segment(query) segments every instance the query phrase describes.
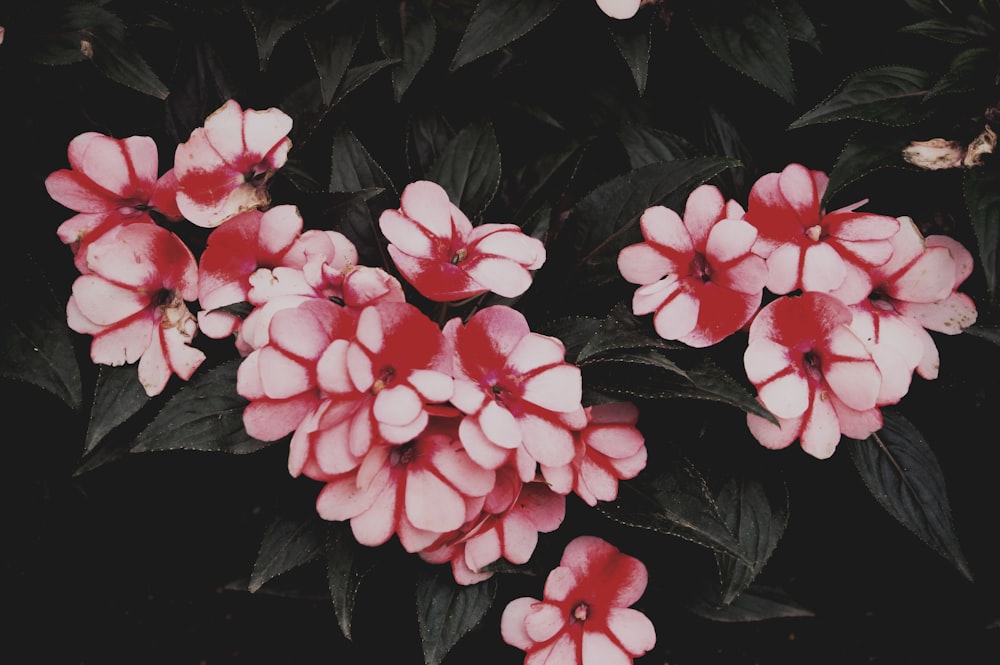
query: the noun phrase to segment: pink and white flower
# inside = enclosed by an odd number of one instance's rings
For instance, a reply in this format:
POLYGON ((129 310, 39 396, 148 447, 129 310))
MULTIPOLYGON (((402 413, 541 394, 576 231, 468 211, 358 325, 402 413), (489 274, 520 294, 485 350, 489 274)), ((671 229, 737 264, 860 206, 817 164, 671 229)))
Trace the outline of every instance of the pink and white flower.
POLYGON ((79 213, 62 224, 57 231, 60 240, 73 248, 78 269, 86 271, 85 256, 87 245, 116 227, 139 222, 152 223, 150 211, 157 210, 170 220, 180 219, 180 214, 174 202, 176 183, 170 174, 158 179, 158 157, 156 143, 148 136, 135 136, 124 139, 116 139, 94 132, 86 132, 74 138, 68 146, 69 169, 56 170, 46 178, 45 186, 52 199, 79 213))
POLYGON ((388 250, 399 272, 424 296, 434 301, 454 301, 491 291, 505 297, 516 297, 525 292, 532 282, 531 270, 539 269, 545 260, 545 250, 541 241, 524 234, 517 225, 509 224, 484 224, 474 227, 464 213, 450 201, 447 192, 438 184, 428 181, 419 181, 408 184, 402 193, 399 210, 384 210, 379 219, 379 227, 389 242, 388 250))
POLYGON ((778 426, 759 416, 748 414, 748 427, 762 445, 773 449, 786 447, 798 438, 805 452, 822 459, 832 456, 842 434, 862 440, 881 427, 881 414, 877 407, 883 377, 865 344, 850 327, 852 316, 850 309, 833 296, 818 292, 807 292, 801 295, 779 298, 763 308, 750 325, 748 345, 744 355, 744 365, 749 380, 758 388, 758 401, 780 421, 778 426))
POLYGON ((642 596, 648 582, 648 573, 642 562, 623 553, 602 539, 592 536, 580 536, 569 543, 565 549, 559 566, 551 571, 546 581, 542 601, 527 597, 515 599, 508 604, 501 617, 501 633, 505 642, 526 652, 525 665, 541 665, 545 663, 564 665, 625 665, 655 647, 656 636, 653 624, 643 613, 630 607, 642 596))
POLYGON ((132 224, 113 229, 87 245, 84 257, 87 271, 74 282, 67 308, 68 327, 78 332, 92 335, 91 358, 96 363, 117 366, 138 361, 138 379, 148 395, 153 396, 163 391, 171 375, 175 374, 187 381, 205 359, 204 352, 189 346, 197 330, 197 324, 185 301, 194 301, 197 296, 197 265, 189 249, 172 233, 154 224, 132 224))
POLYGON ((820 209, 820 203, 828 182, 827 174, 810 170, 799 164, 790 164, 779 173, 769 173, 760 178, 751 189, 745 219, 758 229, 759 236, 753 250, 766 259, 768 271, 767 289, 776 294, 788 294, 797 289, 833 293, 846 304, 855 304, 867 296, 873 285, 872 270, 888 261, 892 254, 890 239, 900 226, 893 217, 855 211, 863 202, 828 213, 820 209))
POLYGON ((638 11, 641 5, 648 4, 651 0, 596 0, 599 7, 605 14, 612 18, 619 19, 627 19, 633 17, 638 11))
POLYGON ((757 230, 742 219, 743 209, 733 201, 726 202, 717 187, 703 184, 693 191, 686 203, 683 220, 674 211, 662 206, 648 208, 639 220, 645 241, 624 248, 618 255, 618 268, 627 281, 642 285, 634 294, 632 308, 635 315, 654 313, 654 327, 661 337, 697 347, 712 346, 744 326, 759 308, 768 274, 764 260, 750 251, 757 239, 757 230))
POLYGON ((239 213, 268 205, 270 201, 267 185, 271 176, 285 164, 292 143, 287 136, 292 126, 292 119, 278 108, 259 111, 251 109, 243 110, 235 100, 230 99, 208 117, 203 126, 195 129, 187 140, 176 148, 173 172, 178 184, 176 203, 183 216, 200 227, 213 228, 239 213))

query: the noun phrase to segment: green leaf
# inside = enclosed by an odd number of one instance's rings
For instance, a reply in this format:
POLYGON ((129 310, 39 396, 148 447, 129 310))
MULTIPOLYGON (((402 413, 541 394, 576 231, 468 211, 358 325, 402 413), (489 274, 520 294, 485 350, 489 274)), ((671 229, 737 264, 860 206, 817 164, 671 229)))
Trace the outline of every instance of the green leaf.
POLYGON ((354 14, 316 27, 310 24, 305 31, 304 37, 319 76, 322 104, 330 105, 334 95, 346 73, 364 33, 364 19, 358 14, 354 14))
POLYGON ((747 171, 753 167, 752 153, 733 122, 715 106, 710 106, 704 116, 704 143, 712 153, 738 160, 739 166, 725 170, 713 178, 711 182, 732 198, 747 199, 750 185, 747 181, 747 171))
POLYGON ((396 4, 384 6, 395 10, 390 12, 384 9, 378 13, 377 28, 378 40, 383 52, 386 56, 401 61, 392 68, 393 87, 395 99, 398 103, 419 72, 430 58, 436 41, 436 25, 433 17, 422 0, 405 0, 396 4))
POLYGON ((658 162, 666 162, 693 157, 698 152, 690 142, 678 135, 668 131, 647 125, 627 124, 618 132, 618 137, 629 159, 630 168, 635 169, 658 162))
POLYGON ((397 62, 395 59, 385 59, 349 68, 345 74, 337 91, 334 98, 330 103, 330 107, 336 106, 340 102, 348 95, 359 87, 373 76, 384 69, 391 66, 397 62))
POLYGON ((681 538, 717 552, 722 552, 744 561, 744 553, 740 542, 735 538, 722 515, 709 487, 701 473, 687 458, 674 460, 655 475, 645 474, 632 481, 620 483, 616 501, 597 503, 597 509, 613 520, 623 524, 681 538))
POLYGON ((831 200, 842 190, 849 185, 876 171, 886 168, 910 168, 902 158, 902 151, 909 143, 909 139, 886 133, 883 128, 865 128, 855 133, 846 143, 829 174, 829 180, 820 205, 827 210, 831 200))
POLYGON ((450 141, 427 175, 427 179, 436 182, 447 191, 452 202, 474 222, 481 215, 495 195, 499 186, 501 175, 501 157, 494 128, 490 122, 481 122, 466 127, 450 141))
POLYGON ((946 73, 935 84, 926 96, 927 100, 935 99, 941 96, 948 95, 975 92, 981 88, 986 89, 991 88, 988 84, 995 76, 997 52, 995 48, 969 48, 957 54, 952 60, 946 73))
POLYGON ((706 598, 701 598, 689 608, 698 616, 718 622, 749 622, 781 618, 810 617, 815 614, 790 598, 784 590, 774 587, 758 584, 753 584, 731 603, 720 607, 706 598))
POLYGON ((84 454, 90 453, 114 428, 122 424, 149 402, 149 398, 139 382, 135 364, 118 367, 102 366, 99 371, 85 442, 84 454))
POLYGON ((772 1, 733 3, 727 0, 701 0, 691 6, 690 17, 698 34, 709 50, 725 64, 776 93, 787 102, 793 102, 795 90, 789 47, 788 35, 782 15, 772 1))
POLYGON ((562 0, 480 0, 470 18, 450 66, 452 72, 481 57, 500 49, 528 33, 555 11, 562 0))
POLYGON ((236 376, 240 360, 231 360, 199 376, 178 391, 136 439, 132 447, 132 452, 144 452, 180 449, 241 454, 254 452, 272 444, 249 437, 243 425, 242 414, 247 401, 236 392, 236 376))
POLYGON ((717 497, 716 502, 725 522, 740 544, 745 556, 745 562, 724 553, 715 553, 721 581, 720 599, 723 605, 729 605, 746 590, 764 567, 784 532, 788 519, 788 497, 786 488, 782 486, 780 494, 768 488, 759 480, 751 478, 732 478, 725 484, 717 497))
POLYGON ((162 100, 167 98, 170 91, 134 46, 124 23, 117 17, 109 13, 107 20, 95 25, 90 36, 92 51, 91 59, 96 68, 111 80, 142 93, 162 100))
POLYGON ((859 72, 850 77, 829 97, 791 123, 788 128, 799 128, 807 126, 850 119, 865 121, 888 126, 906 126, 921 121, 930 115, 931 109, 922 106, 924 95, 930 90, 934 78, 932 74, 915 68, 902 66, 883 66, 859 72))
POLYGON ((555 337, 561 340, 566 348, 565 361, 572 363, 577 362, 578 355, 599 328, 602 322, 600 318, 584 316, 568 316, 547 322, 535 328, 534 332, 555 337))
POLYGON ((251 593, 255 593, 267 582, 280 575, 314 560, 323 552, 326 523, 313 512, 301 515, 281 514, 274 517, 264 532, 247 588, 251 593))
POLYGON ((331 170, 328 192, 333 193, 356 193, 371 190, 387 190, 395 194, 395 187, 380 165, 375 161, 349 128, 342 126, 334 134, 332 141, 331 170))
POLYGON ((989 341, 996 345, 1000 346, 1000 327, 994 326, 990 327, 979 325, 973 325, 963 330, 963 333, 989 341))
POLYGON ((630 21, 612 21, 609 29, 614 43, 628 66, 640 96, 644 95, 648 74, 648 70, 652 41, 653 13, 643 12, 630 21))
POLYGON ((815 26, 803 8, 798 0, 776 0, 776 4, 785 24, 786 30, 789 38, 807 44, 817 51, 821 51, 821 47, 815 26))
POLYGON ((954 532, 944 476, 935 455, 918 430, 897 412, 885 408, 883 412, 883 428, 864 441, 852 440, 850 448, 852 459, 865 485, 883 508, 930 547, 948 560, 963 576, 972 581, 973 577, 954 532))
POLYGON ((260 71, 265 71, 276 44, 290 31, 318 14, 321 8, 321 0, 285 0, 280 3, 268 2, 264 0, 243 0, 243 10, 252 26, 257 47, 260 71))
POLYGON ((588 360, 611 351, 639 349, 648 349, 675 350, 689 348, 678 343, 665 340, 657 335, 651 325, 649 317, 638 318, 632 313, 629 304, 619 302, 600 323, 598 328, 579 352, 577 362, 584 363, 588 360))
POLYGON ((0 306, 6 314, 0 323, 0 376, 34 385, 57 397, 73 410, 79 410, 83 401, 81 376, 74 349, 72 334, 67 324, 65 307, 59 303, 34 259, 22 249, 11 259, 3 262, 2 272, 4 287, 0 292, 0 306))
POLYGON ((977 242, 979 259, 984 273, 987 288, 992 298, 996 299, 998 290, 997 254, 1000 243, 1000 172, 975 168, 965 171, 963 185, 965 202, 977 242))
POLYGON ((407 163, 411 181, 423 179, 454 137, 455 133, 441 115, 437 113, 424 113, 410 118, 407 124, 406 149, 407 163))
POLYGON ((438 570, 423 572, 416 581, 416 608, 425 665, 439 665, 459 640, 479 623, 492 606, 496 590, 495 579, 491 578, 478 584, 463 586, 456 584, 448 568, 447 573, 438 570))
POLYGON ((950 44, 964 44, 974 40, 978 40, 988 36, 988 33, 975 29, 967 20, 957 23, 950 20, 935 18, 901 27, 900 32, 923 36, 950 44))
POLYGON ((354 537, 348 522, 330 524, 326 544, 327 574, 329 589, 340 629, 347 639, 351 639, 354 608, 358 591, 364 579, 374 566, 373 550, 359 545, 354 537))

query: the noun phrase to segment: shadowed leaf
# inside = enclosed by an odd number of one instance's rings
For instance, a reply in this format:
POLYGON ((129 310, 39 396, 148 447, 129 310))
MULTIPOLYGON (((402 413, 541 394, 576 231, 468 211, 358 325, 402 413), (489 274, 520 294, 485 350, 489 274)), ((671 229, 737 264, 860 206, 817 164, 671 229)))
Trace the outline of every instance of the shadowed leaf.
POLYGON ((719 606, 706 598, 700 599, 689 607, 692 612, 704 618, 721 622, 751 622, 772 619, 814 616, 814 613, 793 600, 785 591, 779 588, 757 584, 753 584, 729 605, 719 606))
POLYGON ((998 288, 997 252, 1000 247, 1000 174, 995 170, 991 172, 980 169, 969 169, 964 175, 963 185, 965 202, 976 238, 978 249, 978 254, 984 274, 987 288, 993 298, 997 298, 998 288))
POLYGON ((112 367, 102 366, 99 371, 85 442, 84 454, 91 452, 102 439, 117 426, 122 424, 149 402, 149 398, 139 382, 136 365, 126 365, 121 367, 112 367))
POLYGON ((632 20, 612 22, 609 29, 613 40, 628 67, 640 96, 645 92, 652 41, 653 13, 643 12, 632 20))
POLYGON ((365 577, 375 565, 371 549, 358 544, 351 531, 349 523, 342 522, 329 525, 326 543, 327 573, 329 589, 339 627, 346 638, 351 639, 354 607, 358 591, 365 577))
POLYGON ((326 523, 314 513, 301 515, 280 514, 273 519, 264 532, 248 585, 248 590, 253 594, 271 579, 316 559, 323 550, 326 523))
POLYGON ((562 0, 480 0, 470 19, 449 68, 454 71, 483 56, 496 51, 528 33, 555 11, 562 0))
POLYGON ((885 66, 862 71, 848 78, 835 93, 791 123, 789 129, 824 123, 852 119, 892 126, 904 126, 913 124, 929 116, 932 111, 922 106, 923 97, 931 88, 934 78, 930 73, 910 67, 896 66, 885 66))
POLYGON ((446 573, 437 570, 421 573, 416 582, 416 608, 425 665, 439 665, 458 641, 481 621, 492 605, 496 590, 496 583, 494 578, 470 586, 462 586, 455 583, 449 569, 446 573))
POLYGON ((422 0, 411 0, 385 6, 393 11, 379 11, 377 25, 378 40, 385 56, 399 61, 392 69, 393 88, 395 100, 399 102, 419 72, 429 59, 433 51, 436 39, 436 23, 422 0))
POLYGON ((468 126, 449 142, 428 173, 427 179, 436 182, 447 191, 451 200, 474 223, 492 200, 499 186, 501 175, 501 157, 493 125, 485 122, 468 126))

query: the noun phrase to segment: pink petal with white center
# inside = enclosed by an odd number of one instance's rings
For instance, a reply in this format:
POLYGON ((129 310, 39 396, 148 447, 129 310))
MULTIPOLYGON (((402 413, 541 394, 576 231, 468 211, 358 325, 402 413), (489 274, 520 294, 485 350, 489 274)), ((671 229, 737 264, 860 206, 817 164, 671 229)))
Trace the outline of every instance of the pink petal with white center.
MULTIPOLYGON (((636 477, 645 467, 647 463, 648 452, 646 448, 642 447, 633 455, 626 458, 618 459, 612 458, 609 460, 619 479, 630 479, 636 477)), ((606 498, 600 497, 603 500, 612 500, 616 497, 610 497, 606 498)))
POLYGON ((676 255, 688 255, 694 251, 691 236, 680 216, 674 210, 661 206, 654 206, 646 210, 639 219, 644 239, 656 248, 666 250, 668 259, 677 260, 676 255))
MULTIPOLYGON (((829 245, 825 243, 816 243, 805 248, 802 262, 801 285, 802 289, 808 291, 830 292, 841 286, 846 278, 846 269, 843 258, 829 245)), ((774 254, 778 254, 780 250, 774 254)))
POLYGON ((655 647, 656 635, 654 626, 647 616, 636 610, 629 608, 613 608, 608 611, 607 622, 609 631, 619 642, 629 655, 638 657, 655 647))
POLYGON ((72 210, 82 213, 106 213, 120 207, 121 201, 117 196, 98 187, 86 176, 79 172, 66 169, 61 169, 50 174, 45 181, 46 191, 53 200, 72 210))
POLYGON ((479 413, 475 416, 484 435, 494 444, 504 448, 515 448, 522 443, 522 434, 520 425, 508 409, 501 406, 494 401, 488 401, 479 413))
POLYGON ((348 347, 346 355, 348 375, 351 380, 355 390, 359 392, 366 392, 371 388, 375 381, 375 377, 371 359, 367 353, 358 344, 351 342, 348 347))
POLYGON ((166 327, 161 325, 160 334, 170 372, 187 381, 206 358, 203 352, 190 346, 196 328, 193 319, 187 309, 182 305, 186 319, 182 329, 181 325, 177 324, 166 327))
POLYGON ((933 235, 926 238, 926 246, 931 248, 936 247, 943 247, 949 250, 955 263, 955 279, 954 284, 956 288, 966 279, 971 275, 974 268, 974 260, 969 250, 951 237, 940 235, 933 235))
POLYGON ((572 412, 580 408, 582 396, 582 381, 581 370, 577 366, 567 363, 562 363, 551 367, 531 376, 523 384, 523 399, 547 410, 558 412, 572 412))
POLYGON ((131 137, 122 141, 97 133, 89 132, 73 138, 68 147, 68 156, 73 169, 84 174, 97 185, 110 193, 123 198, 134 197, 137 193, 135 185, 139 184, 150 191, 157 178, 158 158, 155 142, 149 137, 131 137))
POLYGON ((676 340, 692 332, 697 324, 700 304, 697 298, 685 291, 680 291, 672 299, 662 305, 653 317, 654 327, 659 336, 668 340, 676 340))
POLYGON ((927 303, 942 300, 950 294, 954 287, 954 260, 950 251, 943 247, 929 247, 899 274, 890 280, 882 288, 887 295, 900 300, 927 303))
POLYGON ((766 448, 774 450, 789 447, 799 436, 803 422, 803 418, 779 419, 780 425, 776 425, 765 419, 753 414, 747 414, 747 421, 748 429, 757 441, 766 448))
POLYGON ((834 397, 831 401, 837 414, 840 431, 845 436, 859 440, 863 440, 883 427, 883 422, 880 409, 875 408, 859 411, 850 408, 834 397))
POLYGON ((378 353, 383 349, 384 343, 383 327, 385 325, 379 310, 377 307, 366 307, 359 315, 357 326, 356 340, 368 350, 374 353, 378 353))
POLYGON ((477 534, 465 542, 464 560, 471 570, 479 570, 501 558, 502 550, 499 524, 483 532, 477 534))
POLYGON ((579 585, 580 581, 575 571, 563 563, 559 567, 552 569, 546 579, 543 591, 543 595, 546 600, 559 602, 566 600, 569 596, 579 585))
POLYGON ((660 280, 640 287, 633 295, 632 302, 633 314, 639 316, 655 312, 668 300, 676 295, 683 286, 676 275, 671 274, 660 280))
POLYGON ((620 251, 617 261, 619 271, 624 279, 629 282, 642 285, 651 284, 661 279, 674 268, 674 262, 669 260, 648 243, 643 242, 627 246, 620 251))
POLYGON ((914 319, 923 327, 943 334, 954 335, 958 334, 976 322, 978 314, 974 301, 966 295, 962 293, 955 292, 945 299, 935 303, 896 303, 898 312, 914 319))
POLYGON ((381 545, 388 541, 396 530, 400 517, 397 500, 398 487, 393 483, 384 487, 379 491, 373 504, 369 509, 351 519, 351 528, 356 540, 361 544, 372 547, 381 545))
POLYGON ((379 218, 379 227, 385 237, 397 251, 409 256, 422 257, 432 255, 435 248, 435 239, 432 234, 399 211, 390 209, 382 212, 379 218))
POLYGON ((800 435, 800 443, 803 450, 817 459, 827 459, 832 455, 841 438, 841 432, 839 419, 833 407, 832 401, 825 393, 821 393, 816 396, 805 419, 804 426, 800 435))
MULTIPOLYGON (((708 242, 711 231, 723 214, 725 203, 724 198, 719 189, 712 185, 701 185, 691 192, 686 202, 683 217, 683 222, 689 233, 695 248, 704 249, 708 242)), ((756 239, 756 229, 753 229, 753 238, 756 239)), ((750 245, 745 250, 749 251, 750 245)))
POLYGON ((439 477, 427 469, 411 467, 407 475, 405 494, 405 511, 408 519, 417 528, 443 533, 459 528, 465 521, 465 505, 463 495, 446 483, 439 477))
POLYGON ((284 310, 275 314, 270 323, 269 336, 271 344, 279 348, 285 353, 291 356, 316 362, 330 343, 330 335, 322 321, 311 313, 301 308, 284 310))
POLYGON ((220 107, 211 113, 206 119, 203 126, 203 130, 206 139, 221 159, 231 164, 243 155, 247 149, 244 133, 243 110, 235 100, 229 99, 220 107))
POLYGON ((98 364, 104 364, 116 366, 137 361, 149 346, 152 340, 154 330, 159 323, 149 316, 140 316, 116 326, 107 328, 94 336, 91 346, 90 354, 92 361, 98 364))
POLYGON ((454 391, 454 380, 445 373, 433 370, 425 370, 417 369, 410 372, 407 380, 421 395, 427 402, 443 402, 450 399, 454 391))
POLYGON ((706 237, 705 253, 713 263, 717 265, 737 260, 749 254, 758 236, 758 230, 744 220, 730 219, 723 219, 716 223, 706 237))
POLYGON ((409 184, 405 187, 401 195, 400 202, 401 211, 428 231, 434 236, 447 239, 452 237, 452 206, 447 193, 441 186, 436 183, 428 181, 417 181, 409 184))
POLYGON ((557 640, 527 654, 524 665, 591 665, 581 663, 578 659, 578 644, 568 632, 563 632, 557 640))
POLYGON ((544 602, 538 604, 534 611, 525 616, 525 628, 530 639, 537 643, 547 641, 553 637, 566 626, 566 616, 559 606, 544 602))
POLYGON ((519 419, 522 431, 523 439, 522 446, 536 462, 549 466, 559 466, 570 463, 574 456, 573 438, 569 431, 552 423, 543 418, 527 414, 519 419))
POLYGON ((766 262, 761 258, 753 254, 747 254, 742 258, 716 270, 711 277, 711 282, 720 287, 743 295, 754 296, 761 294, 768 279, 768 270, 766 262))
POLYGON ((160 394, 166 386, 172 373, 170 366, 166 358, 161 335, 153 334, 149 345, 138 362, 137 373, 139 382, 148 396, 152 397, 160 394))
POLYGON ((257 239, 258 251, 264 254, 277 256, 289 249, 302 232, 304 221, 296 205, 278 205, 265 212, 260 218, 257 239))
POLYGON ((501 447, 492 442, 484 433, 473 417, 467 417, 462 420, 459 429, 460 439, 464 448, 472 460, 487 469, 497 469, 506 462, 510 455, 510 449, 501 447))
POLYGON ((385 486, 386 478, 381 478, 379 483, 374 483, 364 488, 360 488, 355 481, 354 474, 346 474, 333 480, 325 485, 318 495, 316 505, 318 514, 324 519, 334 521, 342 521, 353 518, 367 510, 372 506, 378 495, 385 486))
POLYGON ((277 107, 263 110, 248 109, 243 112, 242 121, 242 129, 245 145, 245 150, 251 153, 259 153, 265 156, 270 152, 270 157, 268 166, 272 168, 279 168, 284 165, 290 141, 286 138, 292 128, 293 122, 291 118, 277 107))
POLYGON ((534 642, 528 635, 525 625, 526 618, 535 608, 539 601, 529 597, 522 597, 513 600, 507 604, 502 614, 500 628, 504 642, 522 650, 526 650, 533 646, 534 642))
POLYGON ((79 311, 90 321, 100 326, 111 325, 135 315, 150 306, 149 296, 140 293, 134 289, 120 286, 96 275, 82 275, 75 280, 72 288, 74 300, 79 311))
POLYGON ((330 394, 339 394, 351 392, 355 390, 354 384, 351 380, 348 369, 348 353, 349 341, 342 339, 332 340, 324 351, 317 362, 316 369, 317 383, 322 390, 330 394))
POLYGON ((793 372, 770 381, 758 387, 758 397, 762 404, 777 417, 786 419, 797 417, 803 414, 808 407, 811 387, 805 377, 799 373, 793 372))
POLYGON ((294 478, 301 475, 308 462, 312 452, 311 434, 318 425, 318 409, 311 411, 300 423, 295 429, 289 444, 289 453, 287 461, 287 466, 290 476, 294 478))
POLYGON ((843 241, 858 241, 885 240, 890 238, 900 229, 900 222, 895 218, 877 214, 852 212, 835 212, 830 213, 824 217, 824 225, 832 236, 843 241))
POLYGON ((485 469, 472 461, 460 446, 447 445, 436 449, 433 453, 432 464, 439 474, 461 493, 467 497, 485 497, 493 490, 496 480, 496 474, 493 470, 485 469))
POLYGON ((509 224, 486 223, 475 227, 467 237, 467 244, 475 253, 496 255, 517 263, 528 269, 534 270, 540 268, 543 264, 546 256, 544 244, 536 238, 526 235, 517 225, 509 224))
POLYGON ((423 410, 423 403, 418 394, 410 387, 406 385, 398 385, 384 388, 376 395, 373 406, 373 415, 380 425, 386 425, 399 427, 408 425, 414 421, 423 410))
POLYGON ((854 262, 873 268, 883 265, 891 258, 893 250, 892 245, 888 240, 873 240, 849 241, 836 239, 834 243, 839 246, 842 253, 849 255, 854 262))
POLYGON ((606 469, 586 459, 580 465, 577 488, 586 488, 586 493, 590 495, 590 500, 578 493, 589 505, 596 505, 596 500, 609 500, 615 498, 617 491, 618 479, 606 469))
POLYGON ((605 14, 612 18, 623 20, 633 17, 638 11, 641 4, 641 0, 596 0, 599 7, 605 14))
POLYGON ((487 397, 482 389, 478 384, 471 381, 460 379, 454 379, 454 390, 449 402, 457 408, 467 414, 473 414, 484 408, 487 397))
POLYGON ((537 545, 539 529, 523 511, 513 510, 502 518, 500 527, 503 531, 503 550, 504 558, 510 562, 519 565, 527 563, 530 559, 537 545))
POLYGON ((545 481, 552 491, 558 494, 564 495, 570 493, 573 489, 576 478, 576 473, 571 464, 557 467, 541 466, 540 470, 545 481))
POLYGON ((429 420, 428 413, 424 410, 420 410, 412 421, 399 425, 377 422, 378 434, 387 442, 393 444, 404 444, 416 438, 426 427, 429 420))
POLYGON ((536 333, 531 333, 522 337, 511 351, 507 361, 507 366, 514 372, 518 374, 524 374, 541 367, 563 363, 565 359, 565 345, 557 338, 536 333))
POLYGON ((275 441, 282 438, 295 430, 308 415, 318 404, 318 398, 311 395, 304 395, 285 400, 267 400, 253 401, 244 408, 243 417, 244 428, 251 437, 264 441, 275 441))
POLYGON ((874 269, 867 269, 852 262, 845 262, 846 276, 841 286, 828 293, 846 305, 852 305, 864 301, 871 293, 874 287, 874 269))
MULTIPOLYGON (((867 358, 863 360, 823 362, 823 377, 834 393, 851 408, 862 410, 874 407, 877 401, 881 386, 882 376, 874 362, 866 352, 867 358)), ((849 335, 856 338, 852 332, 837 330, 830 337, 845 338, 849 335)))
POLYGON ((506 258, 499 257, 481 256, 468 261, 470 265, 464 270, 472 279, 490 291, 504 297, 513 298, 522 294, 531 286, 532 277, 529 271, 519 264, 506 258))
POLYGON ((633 426, 627 425, 607 425, 605 426, 589 428, 583 432, 582 436, 587 447, 611 458, 621 459, 634 455, 644 444, 644 438, 640 431, 633 426))
POLYGON ((329 427, 315 432, 311 438, 315 460, 324 473, 332 475, 346 473, 357 469, 364 459, 355 455, 345 443, 349 435, 350 420, 347 419, 333 427, 329 427))
POLYGON ((546 533, 556 530, 561 524, 565 516, 565 497, 554 493, 544 483, 532 481, 524 484, 518 497, 519 511, 528 515, 538 531, 546 533))
POLYGON ((585 629, 582 636, 581 665, 632 665, 632 659, 614 642, 604 632, 585 629))
POLYGON ((86 317, 80 310, 76 303, 75 298, 71 295, 68 300, 66 309, 67 315, 67 321, 69 328, 79 333, 93 335, 102 331, 105 327, 95 323, 86 317))
POLYGON ((809 169, 799 164, 790 164, 783 169, 778 178, 778 188, 782 197, 793 210, 809 224, 813 218, 818 222, 819 202, 822 193, 817 190, 817 183, 809 169))
POLYGON ((939 372, 940 362, 939 353, 932 337, 925 329, 916 324, 919 329, 923 343, 924 353, 916 369, 917 373, 926 380, 933 380, 937 378, 939 372))
MULTIPOLYGON (((787 294, 797 289, 800 281, 800 263, 803 251, 801 247, 792 243, 779 245, 766 259, 768 277, 765 288, 778 295, 787 294)), ((844 274, 841 260, 841 268, 835 269, 840 275, 841 282, 844 274)), ((836 273, 831 278, 836 281, 836 273)))
POLYGON ((260 350, 258 358, 259 369, 266 397, 270 399, 284 399, 307 391, 314 387, 311 371, 300 362, 279 351, 271 346, 266 346, 260 350))

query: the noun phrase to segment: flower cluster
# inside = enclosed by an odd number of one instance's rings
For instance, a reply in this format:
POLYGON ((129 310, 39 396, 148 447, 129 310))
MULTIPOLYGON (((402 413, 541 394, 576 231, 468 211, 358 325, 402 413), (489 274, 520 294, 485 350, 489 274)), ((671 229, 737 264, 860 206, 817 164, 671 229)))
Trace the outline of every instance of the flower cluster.
MULTIPOLYGON (((532 331, 524 315, 508 305, 493 305, 437 322, 406 298, 402 283, 384 268, 359 265, 356 246, 340 232, 308 228, 295 205, 271 205, 267 181, 287 160, 291 119, 278 109, 246 110, 229 100, 176 148, 173 168, 158 178, 156 145, 147 137, 116 139, 89 132, 69 144, 70 169, 56 171, 46 182, 51 197, 79 213, 59 227, 59 237, 73 249, 79 272, 67 310, 70 328, 93 336, 91 359, 109 366, 137 362, 140 382, 151 397, 163 391, 172 374, 187 380, 206 358, 191 344, 197 331, 216 339, 232 338, 240 359, 235 390, 248 401, 242 417, 247 433, 264 442, 290 437, 288 472, 324 483, 315 505, 321 518, 349 522, 358 542, 375 547, 395 536, 406 550, 434 563, 450 562, 456 581, 470 585, 492 575, 485 567, 501 558, 518 565, 529 561, 540 533, 555 530, 564 518, 566 496, 575 492, 587 505, 616 498, 619 480, 635 477, 646 464, 646 451, 635 405, 626 402, 583 406, 581 370, 567 361, 561 340, 532 331), (184 221, 211 230, 198 258, 168 226, 184 221)), ((545 246, 512 224, 472 224, 438 183, 417 180, 402 190, 399 209, 383 210, 378 221, 397 272, 424 297, 445 307, 491 292, 511 299, 525 293, 545 259, 545 246)))
POLYGON ((899 402, 908 391, 914 371, 927 380, 938 376, 938 352, 928 330, 955 335, 976 321, 974 301, 957 290, 973 269, 972 255, 954 239, 938 235, 923 237, 911 220, 858 211, 864 202, 828 213, 820 207, 828 176, 793 163, 778 173, 765 174, 752 187, 746 209, 734 201, 725 201, 716 187, 704 184, 689 195, 683 217, 664 207, 650 207, 640 218, 644 241, 622 249, 618 266, 625 280, 639 285, 631 304, 635 315, 651 314, 658 335, 696 347, 708 347, 742 329, 750 332, 744 359, 745 373, 758 392, 757 400, 776 418, 777 424, 750 413, 747 426, 756 439, 767 448, 785 448, 798 439, 806 452, 821 459, 832 455, 842 435, 863 439, 882 427, 880 407, 899 402))

